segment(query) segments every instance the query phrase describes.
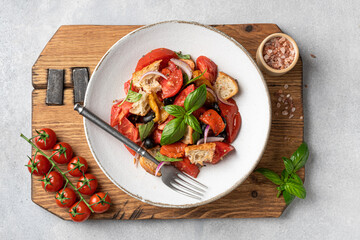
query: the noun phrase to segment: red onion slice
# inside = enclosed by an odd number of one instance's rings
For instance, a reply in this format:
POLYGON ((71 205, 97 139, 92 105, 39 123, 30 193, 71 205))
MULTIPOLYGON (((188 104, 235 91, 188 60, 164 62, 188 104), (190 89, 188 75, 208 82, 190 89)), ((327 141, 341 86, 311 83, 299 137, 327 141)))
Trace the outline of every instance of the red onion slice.
POLYGON ((159 163, 157 167, 155 172, 155 176, 157 176, 158 173, 164 164, 165 165, 170 164, 170 162, 167 162, 163 161, 159 163))
POLYGON ((180 60, 173 58, 169 60, 171 61, 176 65, 181 68, 183 72, 187 75, 189 81, 191 79, 192 75, 192 71, 189 65, 186 63, 180 60))
POLYGON ((144 77, 152 74, 160 76, 164 78, 165 79, 167 79, 167 77, 163 74, 157 71, 150 71, 142 75, 139 81, 141 81, 144 77))
MULTIPOLYGON (((226 138, 220 137, 208 137, 207 140, 207 142, 221 142, 226 138)), ((199 139, 197 143, 197 145, 204 143, 204 138, 200 139, 199 139)))
POLYGON ((216 102, 217 100, 218 99, 216 94, 211 88, 207 87, 207 91, 210 92, 214 97, 216 102))
POLYGON ((221 102, 227 105, 234 106, 236 105, 229 102, 224 99, 216 92, 216 95, 220 102, 221 102))
POLYGON ((210 129, 210 125, 207 125, 204 132, 204 143, 208 142, 207 141, 208 134, 210 129))

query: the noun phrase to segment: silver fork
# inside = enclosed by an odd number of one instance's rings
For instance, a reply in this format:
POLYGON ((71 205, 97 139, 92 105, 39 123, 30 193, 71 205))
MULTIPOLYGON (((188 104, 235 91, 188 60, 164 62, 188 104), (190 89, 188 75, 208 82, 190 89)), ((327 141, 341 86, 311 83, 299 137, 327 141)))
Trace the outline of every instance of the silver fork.
MULTIPOLYGON (((199 182, 189 175, 180 171, 173 166, 169 165, 165 165, 161 169, 162 178, 163 183, 175 191, 182 194, 195 199, 201 200, 205 193, 208 187, 203 184, 199 182)), ((140 155, 150 160, 158 165, 159 163, 154 157, 143 148, 139 146, 123 135, 104 121, 83 106, 79 104, 75 104, 74 109, 80 114, 91 121, 104 130, 126 145, 140 155)))

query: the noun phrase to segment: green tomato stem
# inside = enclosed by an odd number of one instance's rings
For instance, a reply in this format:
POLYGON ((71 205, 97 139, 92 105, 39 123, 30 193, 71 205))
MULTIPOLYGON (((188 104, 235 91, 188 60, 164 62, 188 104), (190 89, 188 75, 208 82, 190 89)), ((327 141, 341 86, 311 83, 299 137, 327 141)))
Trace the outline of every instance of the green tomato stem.
POLYGON ((86 201, 82 195, 78 190, 68 178, 66 175, 57 165, 51 158, 55 153, 49 157, 48 155, 47 155, 35 145, 32 141, 22 134, 20 136, 24 139, 31 145, 35 148, 37 152, 41 154, 49 160, 52 165, 52 169, 55 167, 58 171, 63 177, 68 184, 76 191, 80 198, 80 201, 78 202, 82 201, 86 204, 93 214, 94 212, 94 211, 89 203, 86 201))

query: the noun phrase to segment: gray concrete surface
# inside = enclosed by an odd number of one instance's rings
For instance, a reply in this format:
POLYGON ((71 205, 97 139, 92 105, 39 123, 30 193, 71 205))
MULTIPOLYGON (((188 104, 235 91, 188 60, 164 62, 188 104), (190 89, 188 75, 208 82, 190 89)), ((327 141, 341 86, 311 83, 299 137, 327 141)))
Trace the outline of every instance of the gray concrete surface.
POLYGON ((359 71, 358 63, 360 54, 360 1, 291 1, 287 0, 269 1, 260 0, 252 1, 231 1, 227 0, 207 1, 181 0, 165 2, 152 0, 134 1, 24 1, 16 0, 8 1, 0 0, 0 100, 1 151, 0 156, 0 239, 64 239, 73 237, 91 239, 259 239, 360 239, 360 192, 359 181, 360 159, 359 148, 360 144, 359 111, 360 94, 359 71), (43 48, 60 25, 66 24, 146 24, 173 19, 191 20, 207 24, 236 23, 276 23, 286 32, 296 39, 300 48, 304 63, 304 81, 308 86, 304 91, 305 127, 305 138, 311 149, 311 158, 307 165, 305 186, 308 192, 307 200, 296 200, 279 219, 229 219, 162 221, 89 221, 83 224, 76 224, 61 220, 32 203, 30 196, 30 179, 27 170, 23 166, 26 162, 26 155, 30 153, 30 147, 19 136, 20 132, 30 136, 31 104, 31 68, 43 48), (317 58, 312 58, 309 54, 314 54, 317 58))

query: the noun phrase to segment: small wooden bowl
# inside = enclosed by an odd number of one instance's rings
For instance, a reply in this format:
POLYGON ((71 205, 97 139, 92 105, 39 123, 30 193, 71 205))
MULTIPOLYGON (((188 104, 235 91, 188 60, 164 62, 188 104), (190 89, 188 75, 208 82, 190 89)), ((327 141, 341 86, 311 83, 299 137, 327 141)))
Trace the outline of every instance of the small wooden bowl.
POLYGON ((274 33, 265 38, 261 43, 257 50, 256 55, 256 60, 259 67, 259 68, 267 74, 271 76, 280 76, 290 71, 296 64, 299 58, 299 50, 295 40, 288 35, 283 33, 274 33), (266 63, 263 57, 263 49, 266 42, 275 37, 283 37, 290 41, 292 44, 294 48, 295 52, 295 57, 293 61, 290 65, 290 66, 284 69, 279 70, 271 67, 266 63))

